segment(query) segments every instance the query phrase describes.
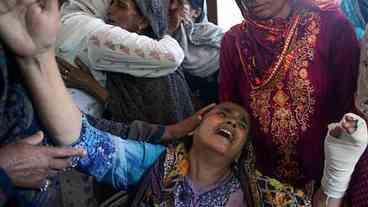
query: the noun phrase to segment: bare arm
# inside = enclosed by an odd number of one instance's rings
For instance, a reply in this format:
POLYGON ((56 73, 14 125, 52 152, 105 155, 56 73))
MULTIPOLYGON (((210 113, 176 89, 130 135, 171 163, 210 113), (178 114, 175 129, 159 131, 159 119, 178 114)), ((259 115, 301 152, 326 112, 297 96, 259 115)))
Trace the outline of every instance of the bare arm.
POLYGON ((49 51, 34 57, 26 58, 16 58, 21 67, 22 74, 30 91, 35 106, 42 122, 49 132, 56 140, 60 144, 67 145, 71 144, 79 138, 81 127, 81 113, 77 107, 74 104, 65 87, 58 70, 53 50, 49 50, 49 51))
POLYGON ((73 103, 71 98, 68 94, 58 71, 55 59, 53 46, 59 27, 58 0, 9 0, 0 2, 0 38, 12 51, 21 68, 21 72, 31 93, 34 105, 44 125, 48 130, 51 136, 56 138, 56 141, 62 144, 72 144, 79 136, 81 128, 81 113, 73 103))

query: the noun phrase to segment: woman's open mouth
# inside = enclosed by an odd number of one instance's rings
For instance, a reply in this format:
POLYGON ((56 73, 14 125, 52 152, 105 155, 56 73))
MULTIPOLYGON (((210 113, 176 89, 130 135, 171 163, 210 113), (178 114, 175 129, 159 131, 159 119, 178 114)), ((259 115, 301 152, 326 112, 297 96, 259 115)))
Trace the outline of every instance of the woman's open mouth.
POLYGON ((223 126, 216 129, 215 133, 220 136, 226 139, 231 142, 233 142, 234 138, 234 136, 233 129, 230 129, 230 127, 223 126))

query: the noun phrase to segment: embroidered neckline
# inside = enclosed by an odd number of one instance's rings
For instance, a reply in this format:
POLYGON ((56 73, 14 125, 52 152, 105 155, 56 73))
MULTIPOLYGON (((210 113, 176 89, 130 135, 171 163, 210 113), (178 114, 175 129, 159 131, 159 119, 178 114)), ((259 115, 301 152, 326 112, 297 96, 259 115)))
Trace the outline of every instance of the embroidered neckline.
MULTIPOLYGON (((245 72, 250 75, 254 76, 254 77, 253 81, 251 78, 250 83, 252 88, 254 89, 258 89, 263 87, 269 83, 273 78, 276 74, 277 72, 280 68, 288 52, 293 39, 294 35, 297 34, 297 27, 300 21, 301 17, 300 15, 295 15, 292 20, 292 23, 289 30, 288 31, 282 51, 275 61, 268 70, 267 69, 260 79, 255 73, 255 65, 254 67, 250 64, 246 64, 243 58, 240 58, 242 66, 247 70, 249 70, 245 72)), ((243 29, 247 29, 246 28, 247 21, 244 21, 242 25, 243 29)), ((240 48, 239 46, 238 50, 240 55, 241 53, 242 55, 240 48)))

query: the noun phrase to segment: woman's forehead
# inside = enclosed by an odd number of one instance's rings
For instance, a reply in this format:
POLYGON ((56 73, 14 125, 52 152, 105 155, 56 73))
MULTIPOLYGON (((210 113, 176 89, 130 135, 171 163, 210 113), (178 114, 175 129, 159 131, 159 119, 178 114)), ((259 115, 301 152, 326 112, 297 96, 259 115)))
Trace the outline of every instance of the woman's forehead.
POLYGON ((213 110, 219 110, 227 112, 248 120, 249 116, 245 109, 242 107, 236 104, 232 103, 224 103, 216 106, 213 110))

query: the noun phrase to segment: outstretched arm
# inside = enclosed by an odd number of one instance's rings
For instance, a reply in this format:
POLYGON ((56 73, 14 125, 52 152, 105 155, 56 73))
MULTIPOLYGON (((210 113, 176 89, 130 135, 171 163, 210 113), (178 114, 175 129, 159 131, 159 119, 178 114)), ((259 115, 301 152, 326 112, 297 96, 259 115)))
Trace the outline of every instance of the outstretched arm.
POLYGON ((48 130, 51 136, 56 138, 61 144, 71 144, 79 137, 81 126, 81 113, 73 103, 71 98, 68 94, 58 71, 55 59, 53 46, 59 26, 58 0, 8 0, 0 2, 0 37, 4 43, 8 46, 15 56, 17 61, 21 67, 21 72, 26 82, 31 93, 34 105, 44 125, 48 130))

